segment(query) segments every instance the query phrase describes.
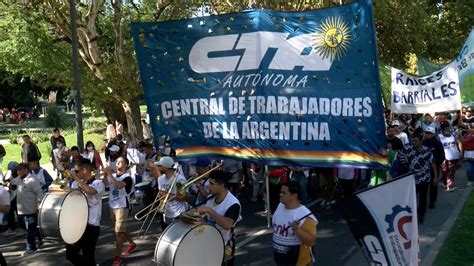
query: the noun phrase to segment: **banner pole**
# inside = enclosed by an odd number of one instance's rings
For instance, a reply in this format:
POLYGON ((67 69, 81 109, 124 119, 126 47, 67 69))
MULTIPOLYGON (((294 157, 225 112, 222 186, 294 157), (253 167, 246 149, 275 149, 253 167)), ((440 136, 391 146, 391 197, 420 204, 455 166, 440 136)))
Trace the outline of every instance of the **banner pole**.
POLYGON ((266 212, 267 220, 267 228, 270 228, 271 224, 271 219, 270 214, 271 216, 270 209, 270 198, 269 193, 270 195, 269 184, 268 169, 268 165, 265 165, 265 170, 266 188, 266 206, 267 214, 266 212))

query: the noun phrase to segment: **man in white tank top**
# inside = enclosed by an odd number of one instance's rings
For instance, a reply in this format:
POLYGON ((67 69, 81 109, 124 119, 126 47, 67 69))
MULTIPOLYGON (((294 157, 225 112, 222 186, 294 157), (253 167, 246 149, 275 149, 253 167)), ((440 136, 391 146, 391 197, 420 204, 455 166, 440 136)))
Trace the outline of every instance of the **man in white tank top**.
POLYGON ((224 261, 222 265, 230 266, 234 265, 235 241, 233 231, 237 222, 241 220, 241 206, 239 200, 227 189, 226 185, 229 178, 228 174, 221 170, 215 170, 209 174, 209 191, 213 198, 208 198, 206 204, 197 208, 196 212, 207 214, 209 223, 214 224, 221 233, 222 234, 225 246, 224 255, 224 261))
POLYGON ((461 158, 462 160, 463 152, 463 147, 462 143, 457 136, 453 135, 452 129, 448 121, 441 124, 441 134, 438 135, 438 137, 443 146, 445 154, 445 159, 441 165, 441 170, 444 183, 447 191, 452 191, 454 188, 454 181, 456 169, 458 163, 461 158))
POLYGON ((280 193, 280 202, 273 216, 272 221, 274 231, 273 234, 273 254, 276 265, 311 265, 314 261, 312 251, 312 247, 315 243, 317 234, 317 227, 318 221, 309 209, 300 203, 300 185, 295 181, 291 181, 282 185, 280 193))

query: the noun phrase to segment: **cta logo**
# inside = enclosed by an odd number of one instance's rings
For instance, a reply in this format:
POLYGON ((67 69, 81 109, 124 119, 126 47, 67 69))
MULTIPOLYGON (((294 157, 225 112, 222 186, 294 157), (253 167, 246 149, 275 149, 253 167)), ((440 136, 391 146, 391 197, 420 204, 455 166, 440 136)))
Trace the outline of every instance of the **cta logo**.
POLYGON ((385 216, 385 220, 388 225, 387 233, 389 234, 391 239, 395 238, 396 242, 399 242, 399 235, 404 239, 400 239, 403 241, 403 249, 407 249, 411 248, 412 243, 411 239, 411 235, 409 235, 405 229, 405 224, 406 225, 412 222, 413 218, 412 209, 408 206, 404 207, 404 208, 399 205, 397 205, 392 208, 392 213, 385 216))
POLYGON ((330 69, 333 59, 317 51, 313 34, 304 34, 288 38, 290 33, 259 31, 249 33, 235 34, 207 37, 198 40, 190 50, 189 59, 189 64, 192 70, 198 73, 210 73, 253 70, 259 69, 265 56, 270 49, 276 50, 268 65, 268 69, 273 70, 283 70, 290 71, 297 67, 302 67, 302 71, 326 71, 330 69))

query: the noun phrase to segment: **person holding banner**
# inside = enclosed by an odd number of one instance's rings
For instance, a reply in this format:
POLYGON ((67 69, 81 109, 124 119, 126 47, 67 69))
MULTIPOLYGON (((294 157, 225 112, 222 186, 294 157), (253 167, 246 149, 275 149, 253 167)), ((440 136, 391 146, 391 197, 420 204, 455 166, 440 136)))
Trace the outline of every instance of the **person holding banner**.
POLYGON ((408 165, 410 172, 414 173, 416 188, 416 192, 419 198, 418 203, 418 222, 423 225, 424 221, 424 217, 426 210, 428 189, 432 177, 433 178, 437 181, 438 179, 438 174, 436 171, 436 167, 433 154, 430 148, 422 145, 422 135, 416 134, 411 137, 412 144, 407 146, 406 148, 399 152, 399 154, 403 162, 408 165), (433 177, 431 175, 433 172, 433 177))
POLYGON ((441 124, 441 134, 438 135, 439 141, 443 144, 445 155, 445 159, 441 166, 441 170, 443 178, 443 182, 447 191, 452 191, 454 188, 454 181, 456 168, 460 159, 462 159, 463 151, 463 147, 462 143, 459 139, 453 132, 450 123, 446 121, 441 124))
POLYGON ((273 216, 272 220, 273 228, 273 254, 276 265, 310 265, 314 260, 312 252, 312 247, 315 243, 317 235, 317 227, 318 221, 309 209, 300 203, 301 193, 299 183, 295 181, 290 181, 281 186, 280 197, 280 202, 273 216))

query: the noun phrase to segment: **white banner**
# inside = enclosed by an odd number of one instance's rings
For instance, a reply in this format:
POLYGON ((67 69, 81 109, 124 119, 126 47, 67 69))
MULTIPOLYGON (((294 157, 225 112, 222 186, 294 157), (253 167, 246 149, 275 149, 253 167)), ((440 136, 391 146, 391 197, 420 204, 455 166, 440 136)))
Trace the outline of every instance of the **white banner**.
POLYGON ((394 113, 420 113, 437 112, 458 110, 461 109, 461 95, 459 87, 459 78, 455 63, 451 63, 444 68, 427 76, 422 77, 412 76, 400 70, 393 68, 391 70, 391 111, 394 113))
POLYGON ((418 234, 417 205, 414 175, 410 175, 406 177, 399 178, 368 190, 357 194, 356 195, 362 202, 368 210, 376 223, 385 247, 386 257, 386 262, 380 259, 377 261, 384 265, 418 265, 418 234))

